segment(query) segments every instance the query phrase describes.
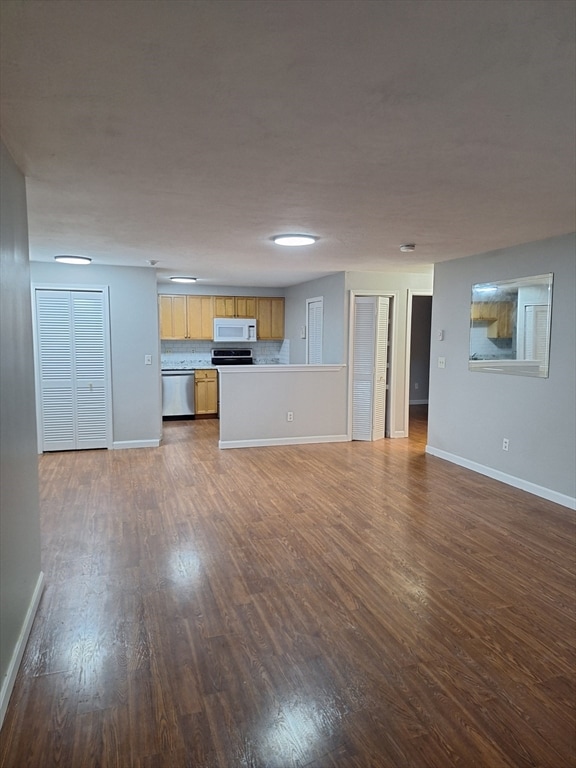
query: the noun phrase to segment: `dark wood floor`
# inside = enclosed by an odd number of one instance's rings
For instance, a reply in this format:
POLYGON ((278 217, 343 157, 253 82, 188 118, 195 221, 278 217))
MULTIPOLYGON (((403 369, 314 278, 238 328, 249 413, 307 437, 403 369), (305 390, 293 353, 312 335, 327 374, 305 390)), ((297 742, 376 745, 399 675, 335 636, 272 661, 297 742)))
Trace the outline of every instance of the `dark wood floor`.
POLYGON ((0 760, 4 768, 115 768, 370 768, 522 768, 569 768, 576 765, 574 515, 568 510, 424 454, 425 421, 415 421, 411 439, 218 451, 216 421, 165 423, 165 444, 159 449, 48 454, 41 458, 41 509, 46 587, 2 730, 0 760))

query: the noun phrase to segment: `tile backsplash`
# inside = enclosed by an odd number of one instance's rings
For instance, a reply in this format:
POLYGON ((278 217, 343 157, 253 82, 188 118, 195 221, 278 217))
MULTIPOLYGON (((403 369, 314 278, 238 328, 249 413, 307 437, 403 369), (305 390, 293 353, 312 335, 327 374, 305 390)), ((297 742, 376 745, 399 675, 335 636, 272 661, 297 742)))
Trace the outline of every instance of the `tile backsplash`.
MULTIPOLYGON (((189 340, 161 340, 161 362, 162 368, 185 368, 197 366, 211 366, 211 350, 217 348, 229 348, 231 344, 217 343, 211 341, 189 340)), ((254 364, 264 365, 273 364, 289 364, 289 340, 279 341, 240 342, 233 345, 237 348, 245 348, 252 349, 254 364)))

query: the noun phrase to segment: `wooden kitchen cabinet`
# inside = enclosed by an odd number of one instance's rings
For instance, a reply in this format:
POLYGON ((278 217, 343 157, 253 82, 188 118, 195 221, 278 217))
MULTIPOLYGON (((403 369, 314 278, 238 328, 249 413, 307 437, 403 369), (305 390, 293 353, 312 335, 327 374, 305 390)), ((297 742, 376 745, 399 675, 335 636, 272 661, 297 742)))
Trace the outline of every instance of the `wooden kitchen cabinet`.
POLYGON ((496 320, 497 316, 496 302, 473 302, 471 306, 471 320, 486 321, 492 322, 496 320))
POLYGON ((184 295, 160 295, 159 300, 160 330, 160 335, 161 339, 183 339, 187 338, 187 297, 184 295))
POLYGON ((160 339, 200 339, 213 340, 213 296, 167 295, 160 295, 159 299, 160 339))
POLYGON ((214 317, 235 318, 256 318, 256 297, 231 296, 214 296, 214 317))
POLYGON ((216 370, 196 370, 194 383, 195 387, 195 415, 216 415, 218 412, 218 379, 216 370))
POLYGON ((256 318, 256 297, 251 297, 237 296, 235 299, 235 317, 242 318, 250 318, 248 319, 256 318))
POLYGON ((488 338, 497 339, 511 338, 513 334, 514 318, 513 320, 514 306, 513 302, 473 302, 471 306, 471 321, 486 322, 487 326, 486 334, 488 338))
POLYGON ((223 318, 231 318, 235 317, 235 297, 231 296, 214 296, 214 317, 223 318))
POLYGON ((208 340, 213 340, 214 296, 187 295, 187 338, 191 339, 208 340))
POLYGON ((284 336, 284 313, 285 309, 283 297, 267 297, 263 298, 259 297, 256 302, 257 335, 259 340, 283 340, 284 336))
POLYGON ((283 297, 208 296, 204 295, 159 295, 160 333, 161 339, 213 340, 213 321, 215 317, 257 318, 257 336, 259 340, 284 340, 284 315, 285 309, 283 297))
POLYGON ((487 338, 507 339, 512 338, 513 332, 513 313, 514 305, 510 302, 498 302, 496 305, 496 320, 489 325, 487 331, 487 338))

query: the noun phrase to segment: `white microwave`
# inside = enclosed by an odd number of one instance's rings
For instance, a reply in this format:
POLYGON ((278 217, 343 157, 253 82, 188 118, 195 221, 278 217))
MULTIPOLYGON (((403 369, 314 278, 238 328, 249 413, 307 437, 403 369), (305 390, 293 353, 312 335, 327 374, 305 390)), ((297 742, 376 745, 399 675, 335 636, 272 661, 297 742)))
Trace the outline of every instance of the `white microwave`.
POLYGON ((213 340, 217 342, 257 341, 256 330, 256 319, 234 318, 214 318, 214 333, 213 340))

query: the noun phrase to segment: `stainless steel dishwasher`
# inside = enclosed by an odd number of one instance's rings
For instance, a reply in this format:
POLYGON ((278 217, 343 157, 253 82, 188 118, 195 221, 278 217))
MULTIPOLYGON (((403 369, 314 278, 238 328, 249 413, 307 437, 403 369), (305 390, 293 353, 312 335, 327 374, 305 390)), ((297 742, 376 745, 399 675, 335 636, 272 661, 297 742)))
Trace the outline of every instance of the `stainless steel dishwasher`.
POLYGON ((162 416, 192 416, 195 412, 195 407, 194 370, 166 370, 162 371, 162 416))

